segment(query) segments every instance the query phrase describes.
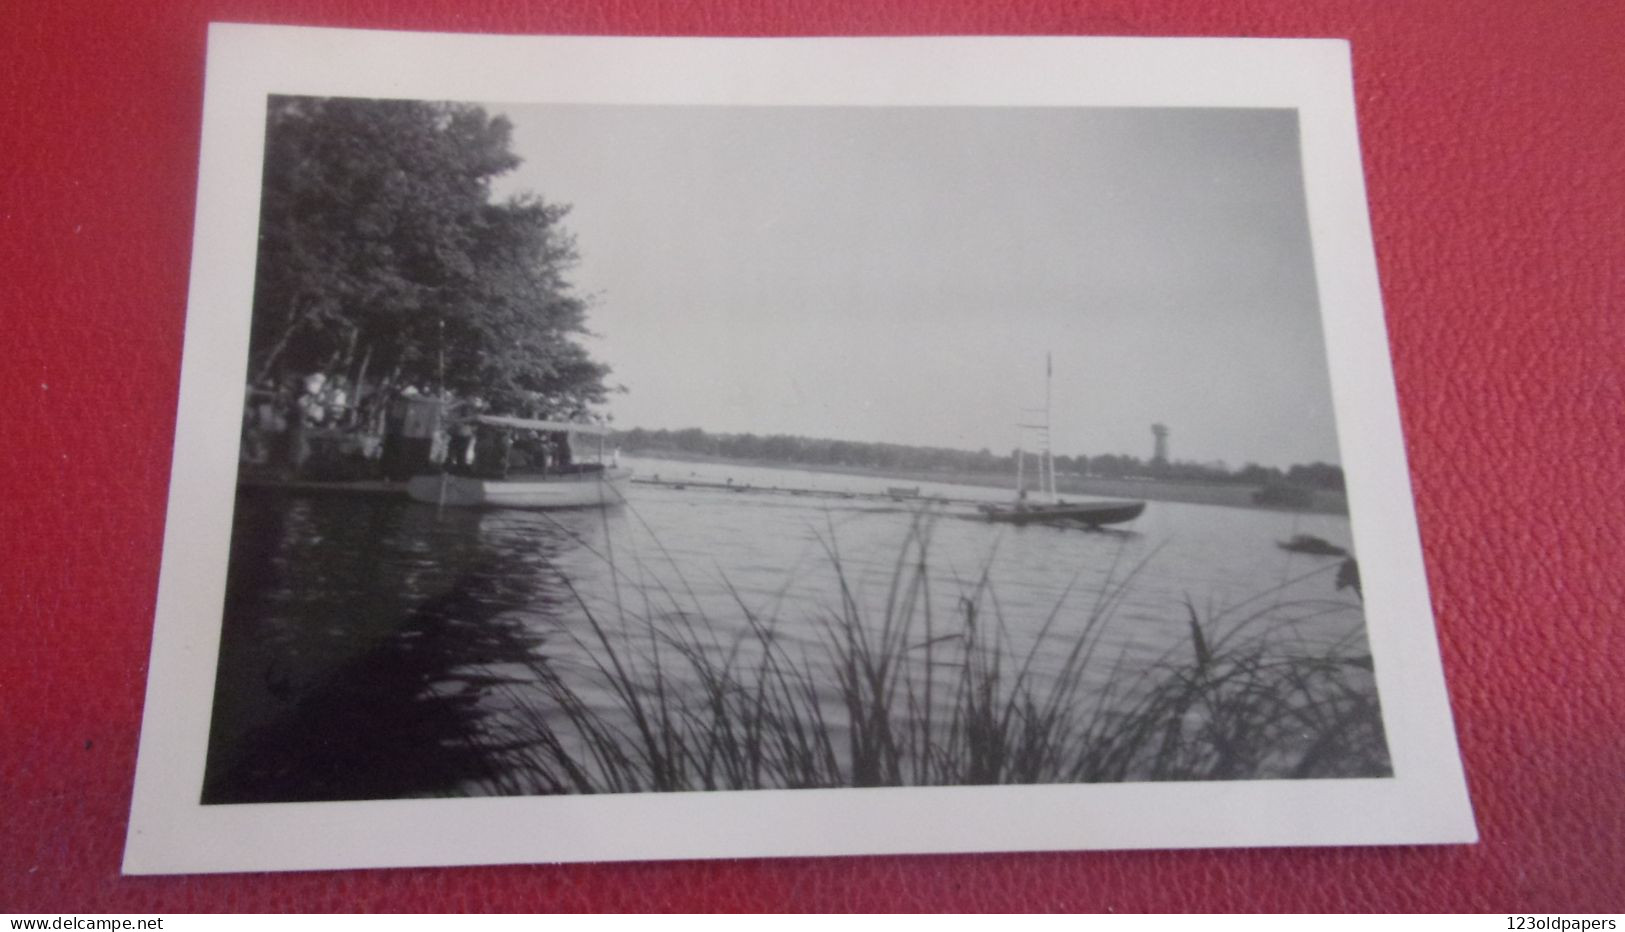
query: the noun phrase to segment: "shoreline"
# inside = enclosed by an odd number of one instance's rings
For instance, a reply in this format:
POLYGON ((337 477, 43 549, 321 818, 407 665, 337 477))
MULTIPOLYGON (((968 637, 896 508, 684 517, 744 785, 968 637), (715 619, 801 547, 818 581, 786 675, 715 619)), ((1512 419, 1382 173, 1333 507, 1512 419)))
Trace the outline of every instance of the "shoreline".
MULTIPOLYGON (((1257 488, 1251 485, 1190 482, 1150 479, 1119 479, 1057 475, 1057 491, 1063 494, 1209 505, 1267 511, 1294 512, 1348 516, 1346 493, 1314 490, 1313 504, 1302 509, 1259 504, 1251 499, 1257 488)), ((654 449, 622 449, 623 455, 680 462, 734 465, 755 468, 834 474, 913 482, 925 482, 981 488, 1011 488, 1010 479, 989 474, 953 472, 925 472, 823 464, 812 465, 654 449)))

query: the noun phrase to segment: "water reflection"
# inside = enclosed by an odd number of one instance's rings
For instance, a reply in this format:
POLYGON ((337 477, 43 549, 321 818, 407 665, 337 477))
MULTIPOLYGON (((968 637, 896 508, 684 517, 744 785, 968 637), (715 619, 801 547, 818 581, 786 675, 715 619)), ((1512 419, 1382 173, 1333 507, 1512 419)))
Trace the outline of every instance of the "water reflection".
MULTIPOLYGON (((518 528, 493 514, 362 499, 298 499, 247 493, 238 500, 204 793, 205 803, 391 798, 449 793, 468 783, 496 779, 505 748, 486 727, 485 701, 506 679, 488 671, 532 660, 544 639, 516 610, 546 611, 561 598, 555 565, 560 547, 571 546, 572 535, 547 522, 518 528)), ((588 521, 572 533, 592 533, 588 521)))

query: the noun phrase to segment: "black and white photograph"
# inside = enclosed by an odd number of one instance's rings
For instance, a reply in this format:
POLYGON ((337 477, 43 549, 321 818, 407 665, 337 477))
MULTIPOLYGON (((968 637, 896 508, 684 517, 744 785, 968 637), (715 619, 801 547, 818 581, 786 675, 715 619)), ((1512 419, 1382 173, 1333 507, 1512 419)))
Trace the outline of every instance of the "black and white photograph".
POLYGON ((1365 437, 1347 423, 1338 390, 1299 107, 1257 105, 650 101, 509 96, 449 82, 443 94, 308 92, 309 81, 253 97, 258 186, 230 197, 255 235, 236 250, 234 300, 193 302, 190 315, 229 315, 239 339, 214 346, 211 382, 212 450, 216 587, 190 604, 192 662, 208 672, 188 734, 203 754, 184 785, 201 811, 274 813, 284 804, 590 797, 815 799, 834 808, 863 791, 1046 786, 1383 787, 1405 766, 1392 734, 1415 697, 1385 693, 1396 654, 1380 649, 1382 571, 1361 562, 1389 542, 1361 529, 1364 511, 1394 508, 1349 475, 1365 437))
POLYGON ((1390 771, 1352 550, 1291 110, 511 106, 421 101, 272 97, 270 101, 243 440, 205 802, 336 800, 424 795, 1383 776, 1390 771))

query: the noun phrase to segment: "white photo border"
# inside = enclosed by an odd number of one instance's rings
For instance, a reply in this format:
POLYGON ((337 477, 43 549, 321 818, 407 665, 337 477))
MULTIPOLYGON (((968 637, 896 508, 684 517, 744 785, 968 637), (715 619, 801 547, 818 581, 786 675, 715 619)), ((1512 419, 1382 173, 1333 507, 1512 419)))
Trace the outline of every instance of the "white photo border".
POLYGON ((1477 836, 1449 710, 1411 496, 1365 197, 1348 44, 1342 40, 1066 38, 695 39, 483 36, 215 24, 210 28, 194 245, 170 494, 150 669, 124 870, 136 874, 539 862, 1079 849, 1469 843, 1477 836), (255 263, 267 96, 271 94, 581 104, 1149 107, 1291 108, 1298 112, 1314 262, 1356 549, 1361 558, 1366 618, 1395 776, 1378 779, 752 791, 228 805, 200 804, 228 558, 255 263))

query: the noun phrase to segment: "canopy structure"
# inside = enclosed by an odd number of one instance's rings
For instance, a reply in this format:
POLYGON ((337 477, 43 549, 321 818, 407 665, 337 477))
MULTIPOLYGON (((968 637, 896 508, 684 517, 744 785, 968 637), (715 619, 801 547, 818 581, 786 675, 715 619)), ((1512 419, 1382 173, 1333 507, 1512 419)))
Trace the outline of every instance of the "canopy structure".
POLYGON ((476 423, 488 426, 543 431, 563 431, 598 436, 604 436, 611 432, 609 427, 597 424, 557 421, 535 420, 504 416, 480 415, 472 419, 476 423))

